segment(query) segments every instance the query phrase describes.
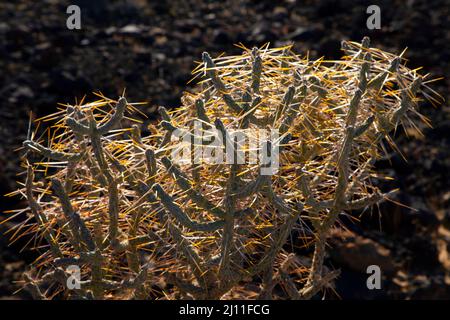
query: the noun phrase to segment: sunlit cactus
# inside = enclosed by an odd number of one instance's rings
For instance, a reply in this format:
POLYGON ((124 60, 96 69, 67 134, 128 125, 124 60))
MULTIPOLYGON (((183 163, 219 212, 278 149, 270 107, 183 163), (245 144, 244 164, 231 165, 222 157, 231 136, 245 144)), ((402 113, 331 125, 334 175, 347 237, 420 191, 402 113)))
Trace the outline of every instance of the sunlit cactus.
POLYGON ((373 170, 375 160, 383 154, 383 142, 395 146, 388 134, 401 125, 417 129, 417 120, 427 123, 416 109, 419 93, 433 101, 433 91, 427 87, 427 79, 406 67, 403 58, 371 47, 367 37, 361 43, 343 42, 344 57, 338 61, 310 60, 292 52, 291 47, 243 49, 242 55, 213 58, 206 52, 192 74, 198 83, 196 90, 184 94, 180 108, 170 112, 160 107, 161 122, 148 128, 142 136, 140 122, 132 117, 138 106, 128 103, 123 96, 117 102, 103 97, 97 102, 65 107, 55 114, 35 121, 39 127, 53 121, 41 139, 32 133, 25 143, 26 181, 16 193, 28 199, 30 217, 13 232, 12 240, 25 234, 34 234, 34 242, 42 253, 25 279, 26 287, 35 298, 116 299, 224 299, 228 298, 307 299, 332 286, 340 271, 324 267, 327 237, 342 213, 368 208, 388 197, 373 184, 379 177, 373 170), (191 136, 195 146, 207 147, 205 140, 197 141, 192 128, 200 122, 200 130, 206 134, 212 129, 220 131, 225 139, 219 147, 224 150, 233 130, 275 130, 280 134, 278 140, 266 142, 265 147, 280 154, 278 168, 273 174, 261 174, 264 163, 211 163, 207 162, 179 163, 172 157, 181 143, 174 133, 181 130, 191 136), (67 266, 78 266, 81 271, 80 289, 71 289, 66 285, 71 278, 67 266), (306 259, 297 253, 291 242, 310 253, 306 259), (246 289, 249 282, 258 283, 259 291, 246 289))

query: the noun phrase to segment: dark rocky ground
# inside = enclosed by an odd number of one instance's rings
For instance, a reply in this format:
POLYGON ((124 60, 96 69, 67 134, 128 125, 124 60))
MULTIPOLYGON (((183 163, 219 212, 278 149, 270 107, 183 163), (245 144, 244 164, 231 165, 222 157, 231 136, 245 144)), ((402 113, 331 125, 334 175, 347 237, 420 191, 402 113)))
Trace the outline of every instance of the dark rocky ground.
MULTIPOLYGON (((233 44, 241 42, 247 46, 260 45, 266 42, 276 45, 294 42, 296 52, 310 51, 311 56, 339 57, 340 41, 344 39, 360 40, 365 34, 371 37, 373 45, 390 51, 399 52, 407 46, 411 66, 423 66, 427 73, 448 78, 435 83, 434 87, 448 102, 450 83, 450 11, 449 0, 323 1, 208 1, 192 0, 176 1, 124 0, 120 1, 92 0, 62 1, 52 0, 30 1, 19 0, 0 2, 0 153, 0 194, 16 189, 16 175, 19 170, 18 154, 14 151, 25 137, 29 109, 40 115, 52 112, 59 102, 71 102, 87 93, 98 90, 111 97, 118 96, 125 87, 131 101, 149 101, 148 113, 154 105, 178 106, 195 61, 200 59, 202 51, 231 54, 240 52, 233 44), (82 11, 82 31, 66 30, 66 9, 69 4, 78 4, 82 11), (366 29, 366 7, 375 2, 382 10, 382 30, 373 31, 366 29)), ((416 210, 388 203, 380 205, 381 216, 375 212, 364 214, 358 225, 344 220, 350 231, 336 233, 332 239, 328 265, 342 269, 342 275, 337 284, 336 290, 340 298, 450 299, 450 229, 450 113, 445 104, 437 109, 424 102, 420 110, 432 120, 434 128, 425 130, 425 138, 409 138, 399 134, 395 139, 408 162, 395 155, 379 163, 379 170, 388 170, 396 180, 389 187, 400 188, 395 199, 416 210), (383 290, 367 291, 365 266, 378 263, 384 272, 383 290)), ((7 246, 7 223, 0 226, 0 297, 21 299, 29 297, 26 293, 12 294, 17 288, 15 282, 33 258, 33 252, 19 252, 23 243, 7 246)), ((15 199, 1 197, 0 211, 24 206, 15 199)))

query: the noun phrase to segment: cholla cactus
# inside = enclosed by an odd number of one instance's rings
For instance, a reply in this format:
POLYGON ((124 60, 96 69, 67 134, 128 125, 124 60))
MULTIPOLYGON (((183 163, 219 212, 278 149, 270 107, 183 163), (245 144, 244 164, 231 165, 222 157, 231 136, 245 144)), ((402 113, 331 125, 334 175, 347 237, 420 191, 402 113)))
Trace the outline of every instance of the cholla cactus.
MULTIPOLYGON (((138 125, 120 129, 121 124, 136 121, 126 115, 136 108, 122 97, 117 102, 103 97, 97 102, 71 106, 39 121, 56 121, 48 130, 48 147, 43 146, 44 139, 29 138, 24 144, 27 149, 27 176, 24 187, 17 192, 27 199, 35 221, 30 227, 27 222, 17 228, 27 233, 34 232, 46 250, 34 265, 34 274, 26 276, 27 287, 36 298, 51 298, 58 294, 66 298, 120 299, 182 298, 215 299, 231 297, 308 299, 330 286, 339 273, 323 267, 327 237, 341 213, 370 207, 387 197, 374 186, 373 163, 380 155, 383 140, 393 144, 388 134, 400 124, 416 128, 412 118, 422 118, 416 109, 417 95, 426 85, 424 78, 404 65, 401 57, 370 47, 366 37, 361 43, 343 42, 345 56, 339 61, 311 61, 291 52, 291 47, 243 49, 243 55, 212 58, 206 52, 193 74, 200 79, 196 93, 185 93, 181 107, 173 112, 160 108, 162 120, 158 126, 150 125, 150 135, 142 137, 138 125), (265 163, 177 163, 173 157, 180 143, 173 133, 183 130, 195 140, 192 127, 197 120, 203 133, 215 128, 225 137, 220 148, 225 148, 234 129, 255 129, 277 130, 280 139, 263 144, 270 153, 279 149, 279 169, 272 175, 260 174, 265 163), (311 259, 304 259, 285 246, 294 229, 306 249, 310 247, 311 259), (80 289, 70 290, 67 286, 69 265, 77 265, 81 271, 80 289), (260 292, 249 292, 244 285, 252 280, 260 284, 260 292), (31 153, 39 155, 40 161, 31 162, 31 153), (40 183, 34 183, 34 175, 39 175, 40 183)), ((208 144, 200 140, 201 147, 208 144)))

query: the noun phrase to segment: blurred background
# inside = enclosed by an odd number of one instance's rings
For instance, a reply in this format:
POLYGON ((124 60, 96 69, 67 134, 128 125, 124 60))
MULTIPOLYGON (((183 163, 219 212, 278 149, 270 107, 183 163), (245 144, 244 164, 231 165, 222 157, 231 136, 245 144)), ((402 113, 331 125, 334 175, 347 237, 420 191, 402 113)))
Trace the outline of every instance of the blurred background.
MULTIPOLYGON (((446 0, 411 0, 357 1, 341 0, 289 1, 113 0, 50 0, 32 1, 0 1, 0 218, 0 222, 9 216, 2 211, 27 206, 17 198, 8 198, 3 195, 16 189, 20 162, 20 152, 15 151, 26 137, 30 109, 38 116, 55 112, 58 103, 74 103, 86 94, 88 99, 94 99, 92 91, 99 91, 114 99, 125 89, 129 102, 146 101, 143 111, 149 113, 149 121, 157 117, 152 112, 158 104, 171 108, 179 106, 183 90, 189 90, 190 73, 204 50, 215 56, 221 53, 240 54, 240 49, 233 45, 241 42, 248 47, 261 46, 269 41, 273 47, 293 43, 295 53, 310 54, 311 58, 340 58, 340 40, 360 41, 365 34, 372 39, 372 45, 397 54, 407 47, 408 67, 423 67, 423 73, 445 78, 434 83, 433 88, 448 101, 450 89, 450 2, 446 0), (67 8, 71 3, 81 7, 81 30, 68 30, 66 26, 67 8), (381 30, 369 30, 366 25, 368 5, 377 4, 381 10, 381 30)), ((334 292, 326 295, 329 299, 450 299, 450 112, 446 104, 436 108, 426 101, 420 105, 420 111, 432 120, 433 129, 424 129, 425 137, 407 137, 401 129, 394 138, 407 161, 397 154, 390 154, 376 165, 380 169, 396 178, 381 188, 400 189, 393 198, 404 205, 387 202, 371 212, 342 219, 348 230, 333 232, 326 264, 342 271, 334 292), (366 286, 366 267, 372 264, 380 265, 383 275, 382 290, 368 290, 366 286)), ((14 220, 0 224, 0 299, 28 299, 29 295, 22 291, 12 295, 19 287, 16 282, 30 263, 36 258, 36 253, 23 248, 27 238, 8 246, 8 228, 15 224, 14 220)))

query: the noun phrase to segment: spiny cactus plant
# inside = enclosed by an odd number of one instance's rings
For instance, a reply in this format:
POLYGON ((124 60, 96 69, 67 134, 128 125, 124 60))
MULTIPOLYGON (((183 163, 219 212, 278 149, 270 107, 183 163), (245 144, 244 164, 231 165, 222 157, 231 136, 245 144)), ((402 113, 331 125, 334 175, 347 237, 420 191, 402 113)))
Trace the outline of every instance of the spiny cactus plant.
MULTIPOLYGON (((272 298, 309 299, 331 285, 339 273, 324 267, 327 237, 342 213, 370 207, 387 197, 373 183, 379 177, 373 170, 375 160, 382 156, 383 142, 395 146, 388 134, 400 125, 416 128, 415 120, 427 121, 417 112, 418 93, 428 88, 426 78, 405 66, 403 58, 371 47, 367 37, 360 43, 343 41, 344 58, 336 61, 310 60, 292 52, 291 47, 243 49, 242 55, 213 58, 206 52, 192 74, 198 80, 197 90, 183 95, 181 107, 171 113, 160 107, 161 122, 148 128, 148 134, 142 135, 138 121, 131 116, 137 108, 122 96, 117 102, 104 97, 93 103, 69 105, 52 115, 36 120, 39 126, 52 120, 41 139, 32 134, 25 142, 26 183, 15 193, 27 199, 30 207, 20 212, 31 213, 24 223, 17 226, 12 239, 28 234, 34 234, 35 245, 42 254, 25 280, 26 286, 35 298, 44 299, 55 297, 85 299, 178 299, 272 298), (279 168, 274 174, 263 175, 261 169, 268 165, 261 162, 177 163, 172 156, 181 143, 173 133, 183 130, 195 141, 194 122, 201 122, 200 130, 205 133, 217 128, 224 138, 218 148, 225 149, 234 129, 276 130, 280 137, 263 145, 269 153, 279 150, 279 168), (66 286, 71 279, 68 267, 75 265, 81 269, 81 285, 73 290, 66 286), (259 291, 247 289, 248 282, 259 284, 259 291), (302 246, 305 258, 291 247, 302 246)), ((433 90, 423 94, 433 100, 433 90)), ((201 140, 196 143, 206 147, 210 143, 201 140)))

